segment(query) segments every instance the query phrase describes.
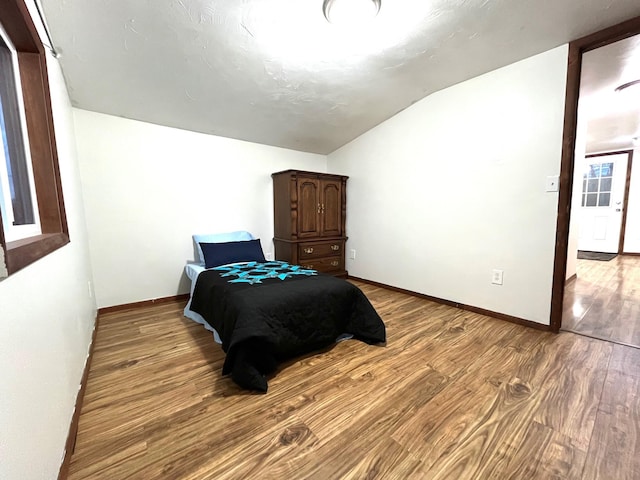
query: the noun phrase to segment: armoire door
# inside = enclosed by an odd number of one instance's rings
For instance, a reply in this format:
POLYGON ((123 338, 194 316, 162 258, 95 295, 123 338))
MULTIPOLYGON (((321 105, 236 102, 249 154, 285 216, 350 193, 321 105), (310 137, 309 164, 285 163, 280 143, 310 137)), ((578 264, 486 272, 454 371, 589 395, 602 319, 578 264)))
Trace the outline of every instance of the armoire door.
POLYGON ((299 177, 297 186, 298 194, 298 205, 297 209, 298 221, 298 237, 316 237, 321 234, 320 221, 321 214, 320 185, 318 179, 299 177))
POLYGON ((320 236, 342 236, 342 205, 341 182, 334 180, 320 180, 321 197, 320 200, 321 205, 320 236))

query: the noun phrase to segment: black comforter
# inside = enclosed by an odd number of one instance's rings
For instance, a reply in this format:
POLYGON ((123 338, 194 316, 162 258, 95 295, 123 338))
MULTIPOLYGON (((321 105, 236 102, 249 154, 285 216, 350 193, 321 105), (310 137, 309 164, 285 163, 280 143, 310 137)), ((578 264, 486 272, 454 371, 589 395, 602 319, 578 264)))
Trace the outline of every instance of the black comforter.
POLYGON ((279 361, 326 347, 336 341, 337 337, 344 333, 352 334, 355 338, 371 344, 386 342, 385 326, 375 310, 360 289, 345 280, 322 274, 296 275, 285 275, 254 279, 233 275, 227 270, 206 270, 199 275, 192 298, 191 309, 201 315, 219 333, 226 356, 222 374, 232 374, 232 379, 243 388, 266 392, 267 386, 265 375, 274 371, 279 361))

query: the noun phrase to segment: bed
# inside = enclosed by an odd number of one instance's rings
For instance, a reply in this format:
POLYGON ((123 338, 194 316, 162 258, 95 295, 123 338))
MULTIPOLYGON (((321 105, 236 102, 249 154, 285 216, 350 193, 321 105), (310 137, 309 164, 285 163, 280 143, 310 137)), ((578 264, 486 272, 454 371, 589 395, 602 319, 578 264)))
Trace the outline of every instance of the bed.
POLYGON ((198 262, 186 265, 186 272, 192 283, 190 299, 185 309, 185 316, 201 324, 213 333, 215 342, 220 343, 226 355, 222 373, 227 374, 242 388, 263 392, 268 390, 267 376, 275 371, 281 361, 324 348, 342 339, 351 337, 370 344, 384 344, 386 336, 384 323, 366 297, 356 286, 344 280, 295 265, 277 261, 266 261, 257 239, 247 232, 233 232, 214 236, 194 236, 194 243, 198 249, 198 262))

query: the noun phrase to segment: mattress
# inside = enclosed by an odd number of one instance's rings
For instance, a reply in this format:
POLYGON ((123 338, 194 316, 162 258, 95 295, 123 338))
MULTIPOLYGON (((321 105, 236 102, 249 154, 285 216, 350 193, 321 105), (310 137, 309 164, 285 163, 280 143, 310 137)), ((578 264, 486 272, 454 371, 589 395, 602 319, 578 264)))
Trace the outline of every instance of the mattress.
POLYGON ((212 332, 214 337, 214 341, 219 344, 222 344, 221 338, 216 330, 198 313, 191 310, 192 299, 197 279, 200 273, 206 270, 204 264, 196 263, 192 263, 185 266, 185 272, 187 276, 191 281, 190 295, 189 300, 184 310, 184 316, 204 326, 208 330, 212 332))
POLYGON ((226 356, 222 374, 231 374, 233 380, 243 388, 265 392, 267 388, 266 376, 273 372, 281 361, 323 348, 333 343, 344 333, 370 344, 380 344, 386 341, 384 324, 364 294, 354 285, 344 280, 283 262, 274 261, 265 263, 248 262, 205 269, 198 274, 189 308, 218 333, 226 356))

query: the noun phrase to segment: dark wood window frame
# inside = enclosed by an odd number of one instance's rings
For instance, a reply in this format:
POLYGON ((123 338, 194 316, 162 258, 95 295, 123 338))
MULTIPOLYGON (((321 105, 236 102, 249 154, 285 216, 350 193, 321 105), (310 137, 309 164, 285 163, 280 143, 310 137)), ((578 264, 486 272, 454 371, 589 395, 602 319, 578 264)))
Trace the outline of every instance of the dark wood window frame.
POLYGON ((35 26, 27 8, 22 0, 0 0, 0 22, 17 51, 27 128, 27 135, 30 148, 37 202, 40 214, 42 234, 6 243, 4 233, 0 225, 0 241, 5 251, 5 262, 9 275, 23 268, 70 242, 64 206, 56 145, 46 62, 46 52, 40 40, 35 26))

